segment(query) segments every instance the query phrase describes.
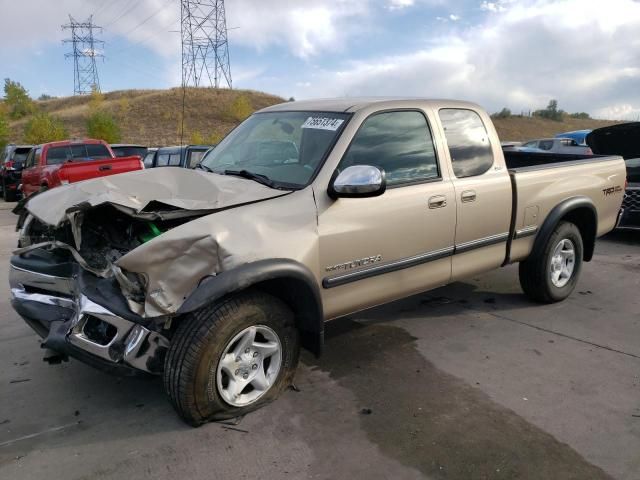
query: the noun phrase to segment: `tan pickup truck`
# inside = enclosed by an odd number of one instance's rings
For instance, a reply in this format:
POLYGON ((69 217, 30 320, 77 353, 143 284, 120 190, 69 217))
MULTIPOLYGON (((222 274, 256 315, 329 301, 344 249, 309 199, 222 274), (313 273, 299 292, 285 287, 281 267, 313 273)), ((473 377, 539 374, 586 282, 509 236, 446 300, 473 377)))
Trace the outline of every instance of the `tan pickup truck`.
POLYGON ((625 166, 622 157, 503 152, 489 116, 477 105, 458 101, 346 99, 284 103, 253 114, 204 157, 197 169, 152 169, 83 182, 40 194, 29 201, 20 222, 20 247, 11 259, 10 280, 13 307, 42 337, 50 363, 74 357, 100 367, 127 373, 141 371, 162 374, 167 393, 179 414, 191 425, 241 415, 275 398, 292 380, 301 346, 320 354, 325 321, 520 261, 521 288, 536 302, 558 302, 572 293, 584 262, 591 260, 596 238, 615 228, 624 192, 625 166))

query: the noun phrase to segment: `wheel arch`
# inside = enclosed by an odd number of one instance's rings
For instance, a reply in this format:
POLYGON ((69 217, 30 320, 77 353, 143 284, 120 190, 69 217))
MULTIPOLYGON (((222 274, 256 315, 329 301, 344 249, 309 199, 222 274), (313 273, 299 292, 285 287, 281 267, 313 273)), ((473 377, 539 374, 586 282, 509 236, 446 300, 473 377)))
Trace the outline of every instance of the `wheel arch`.
POLYGON ((214 276, 205 277, 198 286, 188 297, 177 312, 178 315, 189 313, 222 298, 251 288, 263 291, 280 299, 292 309, 301 338, 302 347, 319 356, 322 352, 324 337, 324 319, 322 303, 318 285, 311 271, 301 263, 288 259, 267 259, 246 264, 214 276))
POLYGON ((592 259, 595 247, 595 243, 597 231, 597 210, 591 199, 585 196, 577 196, 565 200, 553 208, 544 221, 535 240, 530 256, 535 256, 540 255, 552 233, 561 221, 566 221, 575 224, 579 230, 582 237, 584 249, 583 254, 583 260, 588 262, 592 259))

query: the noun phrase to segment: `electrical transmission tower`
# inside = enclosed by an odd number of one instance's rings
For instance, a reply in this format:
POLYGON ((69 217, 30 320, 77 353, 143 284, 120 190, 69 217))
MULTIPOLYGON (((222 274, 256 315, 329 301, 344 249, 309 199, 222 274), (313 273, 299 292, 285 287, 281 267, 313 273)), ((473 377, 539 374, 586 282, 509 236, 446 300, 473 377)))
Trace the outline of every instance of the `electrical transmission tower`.
POLYGON ((218 88, 224 83, 232 89, 232 82, 228 49, 227 31, 224 0, 181 0, 182 71, 182 86, 199 86, 208 81, 210 86, 218 88))
POLYGON ((70 23, 61 26, 63 30, 71 30, 71 38, 62 41, 72 44, 72 52, 65 54, 65 58, 74 57, 74 95, 79 95, 90 94, 94 89, 100 92, 100 87, 96 62, 96 57, 104 57, 95 47, 104 45, 104 42, 94 38, 94 30, 101 30, 101 28, 93 24, 91 15, 85 22, 78 22, 69 14, 70 23))

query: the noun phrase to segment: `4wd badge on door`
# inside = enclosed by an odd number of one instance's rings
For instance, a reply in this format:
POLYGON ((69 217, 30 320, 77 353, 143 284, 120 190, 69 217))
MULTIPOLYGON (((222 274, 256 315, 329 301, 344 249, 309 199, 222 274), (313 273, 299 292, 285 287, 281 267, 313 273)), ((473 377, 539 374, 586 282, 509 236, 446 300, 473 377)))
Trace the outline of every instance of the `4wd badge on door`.
POLYGON ((361 259, 326 267, 326 271, 348 270, 354 268, 380 262, 382 261, 382 255, 378 254, 370 257, 366 257, 361 259))

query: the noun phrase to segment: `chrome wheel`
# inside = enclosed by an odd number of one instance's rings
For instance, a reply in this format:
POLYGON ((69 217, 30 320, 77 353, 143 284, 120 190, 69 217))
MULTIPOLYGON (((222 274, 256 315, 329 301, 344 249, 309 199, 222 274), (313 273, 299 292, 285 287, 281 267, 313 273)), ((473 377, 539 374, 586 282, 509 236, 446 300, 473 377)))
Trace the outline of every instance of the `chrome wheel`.
POLYGON ((554 286, 560 288, 564 287, 570 280, 573 274, 576 262, 575 247, 572 241, 568 239, 561 239, 554 249, 550 264, 550 277, 554 286))
POLYGON ((238 407, 246 406, 255 402, 267 392, 276 381, 282 365, 282 348, 280 340, 275 331, 264 325, 257 325, 246 328, 239 333, 227 344, 219 361, 215 372, 217 388, 223 400, 231 406, 238 407))

